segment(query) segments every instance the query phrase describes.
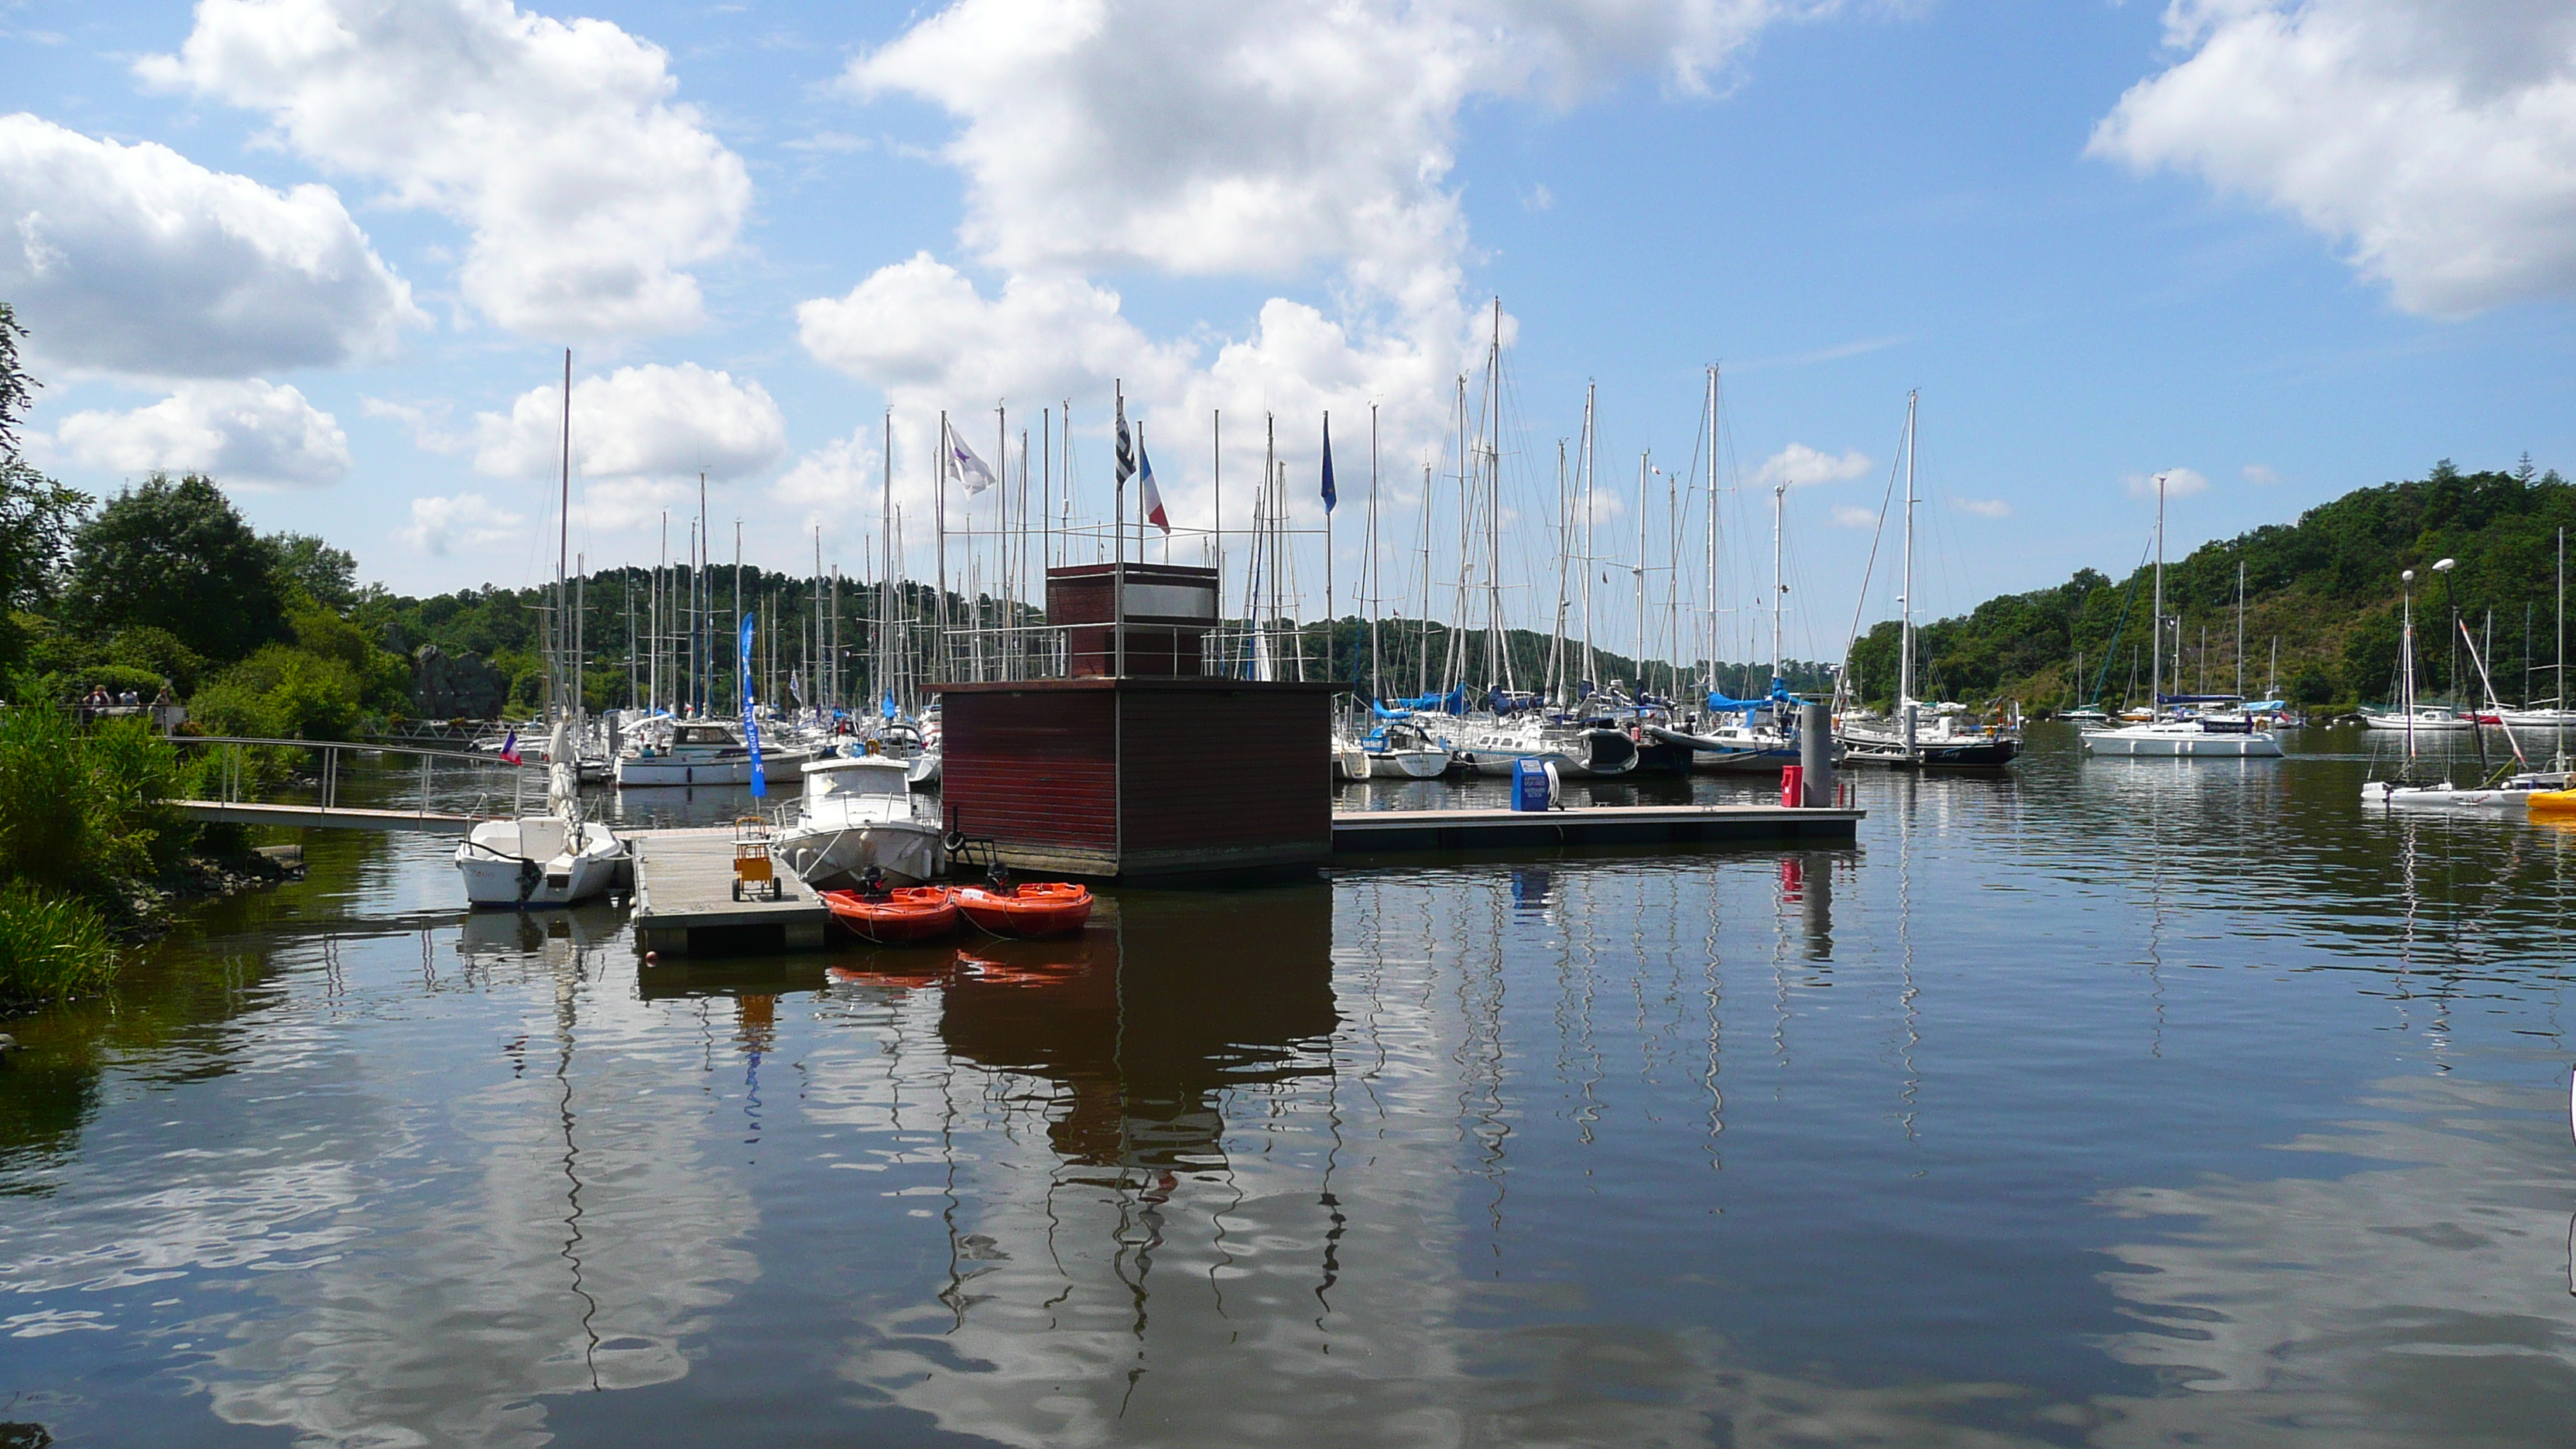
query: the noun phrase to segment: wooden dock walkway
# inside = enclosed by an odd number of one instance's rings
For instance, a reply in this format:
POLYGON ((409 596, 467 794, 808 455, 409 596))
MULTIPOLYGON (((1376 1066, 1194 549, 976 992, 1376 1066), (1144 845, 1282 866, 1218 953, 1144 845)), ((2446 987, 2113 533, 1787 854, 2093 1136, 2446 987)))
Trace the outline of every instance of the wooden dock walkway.
POLYGON ((776 874, 783 887, 781 899, 734 899, 734 833, 730 826, 640 831, 631 836, 635 852, 635 892, 633 914, 637 950, 677 955, 735 954, 782 950, 820 949, 830 914, 813 889, 782 866, 776 874))
POLYGON ((1767 804, 1576 807, 1543 812, 1494 809, 1335 812, 1332 819, 1334 855, 1587 845, 1643 845, 1696 842, 1849 844, 1866 812, 1857 809, 1789 808, 1767 804))

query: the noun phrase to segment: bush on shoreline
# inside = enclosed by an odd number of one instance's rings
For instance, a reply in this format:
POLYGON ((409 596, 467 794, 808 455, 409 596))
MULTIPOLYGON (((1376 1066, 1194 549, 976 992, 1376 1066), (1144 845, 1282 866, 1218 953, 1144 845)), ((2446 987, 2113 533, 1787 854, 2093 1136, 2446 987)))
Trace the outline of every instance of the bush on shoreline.
POLYGON ((173 809, 181 774, 177 750, 138 721, 119 720, 82 730, 60 711, 42 707, 0 710, 0 881, 0 1006, 49 1002, 97 990, 112 976, 115 960, 108 921, 131 919, 138 886, 163 878, 184 861, 200 834, 173 809))

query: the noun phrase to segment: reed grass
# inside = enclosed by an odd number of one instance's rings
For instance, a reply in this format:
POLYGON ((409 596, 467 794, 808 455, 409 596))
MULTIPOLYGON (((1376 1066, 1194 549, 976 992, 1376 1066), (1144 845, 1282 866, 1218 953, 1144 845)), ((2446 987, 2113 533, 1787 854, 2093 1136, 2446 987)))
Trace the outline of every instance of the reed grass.
POLYGON ((101 990, 113 979, 117 955, 99 912, 78 898, 45 890, 22 878, 0 884, 0 1006, 48 1005, 101 990))

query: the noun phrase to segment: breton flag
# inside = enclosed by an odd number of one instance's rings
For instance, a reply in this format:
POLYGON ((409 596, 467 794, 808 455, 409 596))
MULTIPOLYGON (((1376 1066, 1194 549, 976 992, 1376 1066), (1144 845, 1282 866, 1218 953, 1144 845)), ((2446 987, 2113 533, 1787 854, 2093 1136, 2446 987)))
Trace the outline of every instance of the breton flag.
POLYGON ((1333 509, 1337 501, 1332 458, 1329 427, 1329 414, 1326 413, 1323 426, 1323 447, 1320 494, 1328 515, 1333 509))
POLYGON ((523 763, 521 755, 516 746, 516 730, 512 729, 507 732, 499 753, 499 759, 516 767, 523 763))
POLYGON ((961 482, 970 496, 978 494, 995 483, 995 476, 991 470, 952 429, 949 434, 947 466, 950 475, 961 482))
POLYGON ((1155 482, 1149 459, 1140 440, 1137 451, 1141 488, 1141 504, 1143 517, 1159 527, 1168 537, 1172 530, 1155 482))

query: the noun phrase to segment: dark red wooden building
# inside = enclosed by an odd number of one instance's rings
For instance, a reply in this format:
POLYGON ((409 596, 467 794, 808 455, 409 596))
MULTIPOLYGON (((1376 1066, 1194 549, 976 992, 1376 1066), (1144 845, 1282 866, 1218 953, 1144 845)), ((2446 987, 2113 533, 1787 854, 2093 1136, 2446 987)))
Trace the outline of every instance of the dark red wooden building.
POLYGON ((1335 684, 1259 682, 1204 675, 1204 637, 1218 619, 1215 571, 1127 563, 1052 569, 1048 577, 1048 620, 1067 629, 1069 678, 933 685, 942 698, 944 753, 940 790, 950 830, 993 840, 1013 869, 1047 874, 1126 880, 1291 872, 1319 865, 1331 852, 1330 701, 1335 684))

